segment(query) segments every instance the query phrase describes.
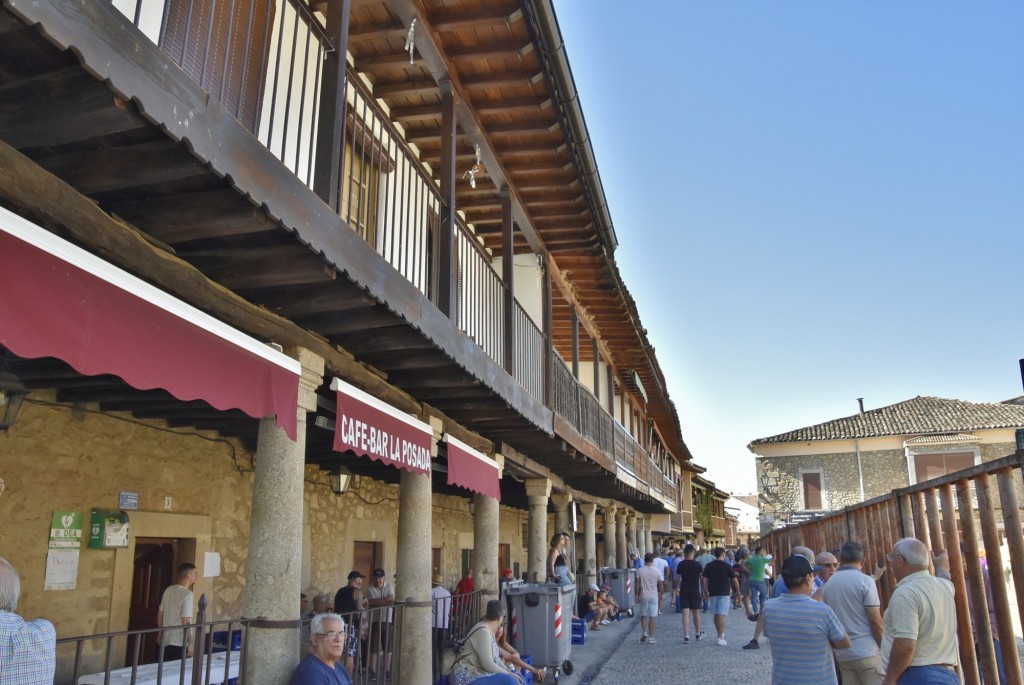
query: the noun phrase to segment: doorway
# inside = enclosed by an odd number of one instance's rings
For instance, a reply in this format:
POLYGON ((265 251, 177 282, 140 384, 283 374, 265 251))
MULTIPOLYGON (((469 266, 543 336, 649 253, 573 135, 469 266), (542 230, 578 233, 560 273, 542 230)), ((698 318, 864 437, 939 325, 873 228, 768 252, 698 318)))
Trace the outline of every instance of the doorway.
MULTIPOLYGON (((136 538, 128 630, 144 629, 157 627, 158 611, 164 590, 176 581, 175 572, 178 550, 178 540, 162 538, 136 538)), ((129 636, 124 666, 131 666, 134 658, 136 638, 143 638, 138 653, 138 663, 152 663, 158 661, 158 646, 155 633, 147 633, 142 636, 129 636)))
POLYGON ((355 541, 353 552, 353 570, 359 571, 369 578, 371 578, 373 569, 380 567, 383 568, 383 543, 379 542, 361 541, 355 541))

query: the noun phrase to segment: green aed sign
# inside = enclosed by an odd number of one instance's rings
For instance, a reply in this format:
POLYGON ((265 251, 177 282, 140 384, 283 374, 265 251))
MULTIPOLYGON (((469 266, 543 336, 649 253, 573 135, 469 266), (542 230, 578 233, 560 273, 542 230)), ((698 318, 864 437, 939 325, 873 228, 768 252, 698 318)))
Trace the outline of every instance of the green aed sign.
POLYGON ((124 548, 128 547, 129 519, 126 512, 119 510, 92 509, 89 544, 89 548, 98 549, 124 548))
POLYGON ((76 549, 81 548, 83 521, 82 513, 77 511, 54 511, 52 517, 48 549, 76 549))

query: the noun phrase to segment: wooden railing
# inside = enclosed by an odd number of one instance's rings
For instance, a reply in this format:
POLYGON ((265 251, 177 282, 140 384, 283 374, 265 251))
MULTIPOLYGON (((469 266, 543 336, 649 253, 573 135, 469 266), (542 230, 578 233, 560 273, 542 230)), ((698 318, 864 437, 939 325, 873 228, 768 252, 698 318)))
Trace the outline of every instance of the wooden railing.
MULTIPOLYGON (((1024 546, 1020 503, 1021 473, 1024 451, 1010 456, 892 492, 802 524, 773 531, 760 542, 779 559, 785 559, 796 545, 805 545, 817 552, 837 550, 848 539, 865 545, 865 569, 883 562, 895 543, 903 537, 916 537, 937 553, 944 550, 948 553, 956 600, 957 628, 964 681, 968 685, 979 685, 981 676, 987 684, 999 682, 992 628, 996 627, 1007 683, 1020 685, 1022 681, 1015 636, 1024 622, 1024 546), (987 611, 972 612, 969 607, 987 607, 986 590, 992 597, 994 627, 987 611)), ((891 569, 887 569, 880 582, 880 595, 884 609, 896 584, 891 569)))
POLYGON ((678 501, 676 484, 663 474, 649 455, 603 407, 591 391, 576 379, 561 357, 555 357, 553 371, 554 393, 553 410, 568 422, 586 439, 614 458, 617 464, 630 472, 640 482, 648 486, 653 494, 663 500, 674 503, 678 501))
MULTIPOLYGON (((294 174, 312 190, 327 176, 334 180, 318 191, 337 213, 400 274, 436 305, 438 298, 441 201, 439 183, 388 116, 363 80, 346 66, 317 15, 313 14, 304 0, 242 0, 214 5, 219 26, 196 5, 155 0, 151 2, 120 3, 116 6, 175 62, 216 98, 294 174), (323 104, 333 86, 327 79, 340 68, 345 70, 337 107, 326 118, 323 104), (328 155, 318 152, 318 139, 340 129, 341 137, 328 155), (172 22, 167 19, 170 13, 185 13, 172 22), (177 25, 186 26, 182 32, 166 28, 177 25)), ((536 398, 544 399, 543 350, 548 341, 516 302, 512 332, 504 329, 505 284, 493 267, 493 259, 461 218, 455 225, 455 288, 454 323, 498 363, 503 363, 505 335, 513 336, 514 377, 536 398)))

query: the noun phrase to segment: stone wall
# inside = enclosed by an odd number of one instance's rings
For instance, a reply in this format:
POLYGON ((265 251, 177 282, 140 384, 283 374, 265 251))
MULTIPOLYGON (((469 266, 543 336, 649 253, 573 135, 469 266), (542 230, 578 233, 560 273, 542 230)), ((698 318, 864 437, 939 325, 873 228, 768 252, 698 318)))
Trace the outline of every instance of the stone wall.
MULTIPOLYGON (((836 510, 861 502, 860 485, 856 452, 836 452, 836 453, 789 456, 757 457, 759 490, 762 512, 776 517, 804 511, 801 486, 801 471, 822 471, 823 510, 836 510)), ((902 448, 885 450, 861 451, 861 466, 864 482, 864 500, 871 499, 909 485, 906 454, 902 448)), ((984 463, 1013 454, 1016 445, 1010 443, 983 443, 957 447, 956 452, 979 448, 984 463)), ((918 451, 941 451, 945 446, 921 447, 918 451)))
MULTIPOLYGON (((15 427, 0 435, 0 478, 6 487, 0 495, 0 518, 3 522, 0 554, 17 568, 23 580, 19 614, 52 620, 60 638, 126 630, 131 592, 135 536, 195 539, 196 560, 201 570, 205 551, 220 553, 221 576, 197 580, 196 593, 209 597, 211 619, 239 617, 243 609, 252 485, 252 455, 236 441, 223 440, 213 433, 168 428, 160 421, 137 421, 129 415, 55 405, 53 393, 34 393, 24 406, 15 427), (43 592, 50 520, 54 509, 83 511, 85 529, 75 590, 43 592), (133 523, 129 550, 94 550, 86 547, 91 508, 117 509, 120 491, 139 492, 139 511, 128 513, 133 523), (164 498, 171 497, 171 510, 164 510, 164 498)), ((307 465, 303 531, 303 588, 334 593, 352 568, 353 540, 373 540, 383 542, 383 565, 391 576, 395 571, 399 486, 357 476, 346 495, 336 496, 319 468, 307 465)), ((447 586, 453 587, 459 578, 462 549, 473 546, 473 523, 465 498, 434 494, 432 512, 433 546, 441 548, 447 586)), ((512 560, 526 563, 521 532, 526 511, 500 507, 500 543, 510 543, 512 560)))

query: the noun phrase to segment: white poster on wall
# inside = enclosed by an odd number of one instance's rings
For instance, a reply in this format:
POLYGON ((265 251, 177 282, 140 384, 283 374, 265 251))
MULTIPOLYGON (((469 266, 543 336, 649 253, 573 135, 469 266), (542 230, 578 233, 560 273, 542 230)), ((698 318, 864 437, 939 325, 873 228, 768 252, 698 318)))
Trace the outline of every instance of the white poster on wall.
POLYGON ((204 559, 203 577, 220 577, 221 559, 220 553, 215 552, 206 552, 204 559))
POLYGON ((44 591, 61 590, 72 590, 76 589, 79 560, 79 549, 52 549, 48 551, 44 584, 44 591))

